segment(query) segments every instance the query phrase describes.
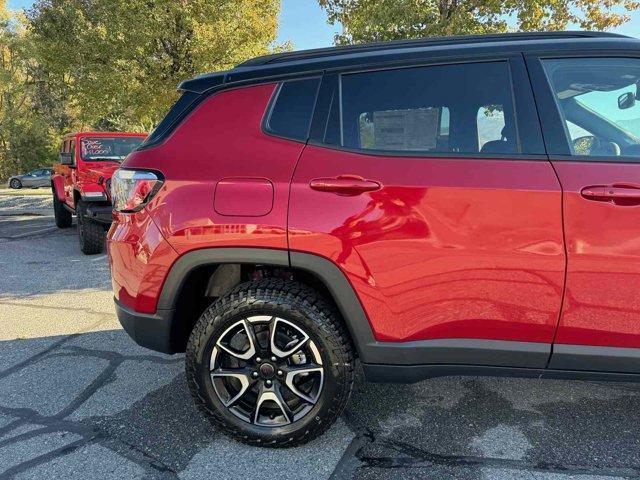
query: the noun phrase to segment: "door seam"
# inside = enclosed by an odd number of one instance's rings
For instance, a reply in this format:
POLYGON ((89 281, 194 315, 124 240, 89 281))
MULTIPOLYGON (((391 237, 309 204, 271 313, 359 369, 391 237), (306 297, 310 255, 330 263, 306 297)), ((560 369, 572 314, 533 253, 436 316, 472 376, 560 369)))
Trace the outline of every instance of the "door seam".
POLYGON ((554 352, 554 348, 564 309, 564 304, 566 292, 568 269, 568 262, 567 239, 565 228, 564 195, 564 188, 554 164, 551 160, 548 149, 538 105, 538 100, 536 97, 536 91, 533 85, 526 55, 522 52, 522 58, 529 82, 530 91, 533 97, 534 105, 540 129, 540 133, 542 137, 547 161, 551 167, 558 182, 560 190, 560 206, 561 220, 562 238, 564 257, 564 270, 562 290, 559 311, 550 347, 549 355, 545 367, 548 370, 554 352))
POLYGON ((565 227, 564 190, 561 180, 552 161, 549 159, 548 161, 559 183, 561 196, 560 197, 561 214, 564 262, 564 269, 563 284, 560 307, 557 321, 552 340, 549 357, 546 364, 545 368, 549 368, 550 363, 554 352, 554 349, 564 310, 564 305, 566 293, 568 272, 568 258, 567 239, 565 227))

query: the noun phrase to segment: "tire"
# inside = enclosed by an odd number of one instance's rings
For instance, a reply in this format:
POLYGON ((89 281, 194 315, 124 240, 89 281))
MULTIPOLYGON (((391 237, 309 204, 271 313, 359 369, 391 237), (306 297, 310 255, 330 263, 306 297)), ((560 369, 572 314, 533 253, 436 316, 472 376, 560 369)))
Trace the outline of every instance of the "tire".
POLYGON ((84 201, 80 200, 76 206, 78 238, 82 252, 86 255, 98 254, 103 252, 105 239, 105 230, 103 226, 90 220, 85 217, 87 205, 84 201))
POLYGON ((18 179, 12 179, 10 182, 10 188, 15 189, 20 189, 22 188, 22 184, 20 180, 18 179))
POLYGON ((255 446, 290 447, 301 445, 321 435, 332 425, 344 409, 350 396, 354 380, 353 353, 351 342, 338 312, 315 291, 296 282, 274 279, 242 283, 228 295, 217 299, 205 310, 191 332, 186 351, 186 376, 191 393, 198 407, 218 429, 239 441, 255 446), (244 360, 237 358, 252 353, 248 327, 252 330, 256 341, 255 354, 244 360), (244 350, 232 350, 231 345, 239 338, 245 341, 244 350), (239 377, 230 367, 238 368, 239 377))
POLYGON ((72 227, 72 216, 71 212, 66 209, 64 205, 57 197, 57 196, 54 190, 53 195, 53 202, 55 222, 57 227, 62 229, 72 227))

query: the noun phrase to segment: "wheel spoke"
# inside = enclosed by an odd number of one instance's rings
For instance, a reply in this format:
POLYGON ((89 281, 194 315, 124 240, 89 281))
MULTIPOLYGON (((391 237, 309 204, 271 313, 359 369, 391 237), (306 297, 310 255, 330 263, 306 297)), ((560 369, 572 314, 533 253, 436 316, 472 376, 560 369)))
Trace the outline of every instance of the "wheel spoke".
POLYGON ((254 382, 247 369, 217 369, 210 373, 212 381, 216 378, 234 378, 238 380, 241 386, 239 391, 232 397, 225 401, 218 393, 218 396, 225 406, 225 407, 229 407, 236 403, 247 391, 254 382))
POLYGON ((252 327, 246 319, 243 319, 229 327, 220 337, 216 344, 221 349, 233 356, 239 359, 246 361, 255 355, 257 350, 257 341, 252 327), (245 331, 249 342, 249 348, 243 352, 236 351, 223 344, 222 342, 229 332, 238 327, 240 324, 245 331))
POLYGON ((246 333, 250 343, 250 349, 253 349, 253 353, 254 355, 258 352, 259 346, 258 340, 257 340, 254 329, 251 323, 247 319, 243 320, 246 333))
POLYGON ((281 358, 287 357, 299 350, 310 337, 302 330, 291 322, 275 317, 270 328, 270 348, 272 353, 281 358), (300 334, 302 338, 296 342, 292 346, 288 343, 284 350, 278 348, 275 341, 279 324, 283 324, 293 329, 300 334))
POLYGON ((324 375, 322 366, 311 364, 286 369, 285 384, 288 389, 294 394, 308 403, 313 404, 317 402, 320 393, 322 389, 324 375), (320 373, 320 383, 318 387, 318 393, 314 398, 302 392, 295 386, 294 381, 295 377, 302 374, 307 374, 310 373, 320 373))
POLYGON ((294 418, 293 412, 291 410, 282 395, 281 390, 281 384, 278 382, 274 387, 274 392, 277 398, 277 402, 281 409, 285 417, 289 423, 293 422, 294 418))
POLYGON ((253 423, 258 425, 262 424, 259 420, 260 416, 260 409, 265 402, 270 401, 276 404, 281 411, 286 421, 286 424, 291 423, 293 417, 291 411, 279 392, 278 392, 273 388, 267 388, 261 387, 259 392, 253 417, 253 423))

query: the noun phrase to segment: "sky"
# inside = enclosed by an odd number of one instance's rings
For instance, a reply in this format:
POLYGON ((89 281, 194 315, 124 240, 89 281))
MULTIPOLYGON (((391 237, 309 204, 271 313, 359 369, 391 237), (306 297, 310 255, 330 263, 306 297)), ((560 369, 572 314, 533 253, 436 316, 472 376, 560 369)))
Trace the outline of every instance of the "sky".
MULTIPOLYGON (((280 19, 280 25, 277 40, 280 43, 288 40, 292 42, 295 50, 332 46, 335 33, 339 30, 339 26, 328 26, 325 13, 319 6, 317 0, 282 0, 282 7, 280 19)), ((632 20, 619 28, 611 31, 636 37, 640 37, 640 9, 631 14, 632 20)), ((8 0, 8 7, 14 9, 27 8, 32 5, 33 0, 8 0)))

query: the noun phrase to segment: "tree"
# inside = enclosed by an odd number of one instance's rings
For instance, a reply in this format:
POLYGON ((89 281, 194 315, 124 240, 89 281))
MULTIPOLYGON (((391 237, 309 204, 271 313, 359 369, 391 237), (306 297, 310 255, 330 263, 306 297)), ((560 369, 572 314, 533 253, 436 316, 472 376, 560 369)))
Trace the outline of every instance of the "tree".
POLYGON ((39 0, 28 13, 31 34, 34 38, 36 60, 59 84, 63 83, 68 91, 72 109, 77 112, 77 124, 88 127, 98 126, 109 129, 149 130, 158 122, 176 98, 176 86, 180 81, 203 72, 226 69, 251 56, 268 53, 276 35, 280 0, 39 0))
MULTIPOLYGON (((55 141, 52 141, 52 130, 41 114, 43 106, 36 101, 36 78, 33 73, 33 65, 29 58, 30 45, 24 17, 7 10, 5 0, 0 0, 0 178, 4 179, 9 176, 38 166, 50 164, 55 154, 55 141)), ((44 101, 47 96, 43 93, 39 100, 44 101)))
POLYGON ((319 0, 320 5, 327 11, 330 24, 341 23, 344 29, 342 34, 336 35, 336 44, 343 44, 422 37, 440 35, 477 34, 505 32, 512 29, 523 31, 565 30, 569 25, 576 25, 585 30, 602 30, 614 28, 629 20, 626 12, 640 8, 640 1, 636 0, 319 0))

